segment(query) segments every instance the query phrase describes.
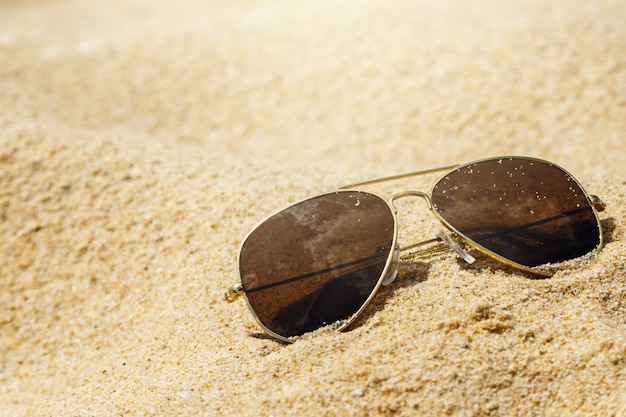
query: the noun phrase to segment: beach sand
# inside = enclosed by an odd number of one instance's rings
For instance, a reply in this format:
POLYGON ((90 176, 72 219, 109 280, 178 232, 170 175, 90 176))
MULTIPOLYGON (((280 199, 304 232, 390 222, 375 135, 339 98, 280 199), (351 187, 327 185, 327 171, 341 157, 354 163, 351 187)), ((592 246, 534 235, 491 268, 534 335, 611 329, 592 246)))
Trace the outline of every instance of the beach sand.
MULTIPOLYGON (((496 1, 277 1, 15 0, 0 3, 0 414, 4 416, 177 415, 305 416, 422 415, 626 416, 626 152, 626 2, 618 0, 496 1), (288 204, 351 182, 500 155, 524 155, 547 159, 568 169, 590 193, 600 195, 608 207, 600 216, 606 237, 602 251, 563 265, 551 279, 537 279, 474 253, 479 261, 469 266, 450 253, 404 261, 394 284, 383 289, 347 332, 319 331, 286 345, 263 335, 243 301, 225 304, 223 294, 237 279, 237 251, 242 240, 256 223, 288 204)), ((402 244, 431 238, 442 227, 421 200, 402 200, 397 206, 402 244)), ((372 189, 387 197, 400 190, 428 190, 436 176, 376 185, 372 189)))

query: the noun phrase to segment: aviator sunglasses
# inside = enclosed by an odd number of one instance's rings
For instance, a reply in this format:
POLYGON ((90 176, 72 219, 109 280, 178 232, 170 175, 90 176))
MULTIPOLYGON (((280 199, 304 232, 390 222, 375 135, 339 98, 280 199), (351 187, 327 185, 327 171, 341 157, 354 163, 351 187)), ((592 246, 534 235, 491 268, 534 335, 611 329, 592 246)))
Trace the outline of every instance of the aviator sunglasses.
POLYGON ((579 257, 602 247, 602 229, 597 212, 604 210, 604 203, 596 196, 588 195, 579 182, 564 169, 548 161, 525 157, 497 157, 459 165, 453 165, 383 178, 354 184, 298 202, 269 217, 256 226, 243 241, 238 257, 240 282, 229 289, 224 298, 230 302, 243 295, 253 315, 263 329, 273 337, 288 342, 305 333, 330 325, 339 330, 347 328, 363 311, 381 286, 390 284, 396 276, 400 259, 452 250, 470 264, 476 259, 466 251, 467 245, 507 265, 542 276, 552 276, 550 265, 579 257), (445 228, 432 239, 402 247, 397 242, 396 200, 411 196, 424 198, 432 212, 445 228), (396 194, 389 199, 358 188, 383 182, 445 171, 428 192, 407 191, 396 194))

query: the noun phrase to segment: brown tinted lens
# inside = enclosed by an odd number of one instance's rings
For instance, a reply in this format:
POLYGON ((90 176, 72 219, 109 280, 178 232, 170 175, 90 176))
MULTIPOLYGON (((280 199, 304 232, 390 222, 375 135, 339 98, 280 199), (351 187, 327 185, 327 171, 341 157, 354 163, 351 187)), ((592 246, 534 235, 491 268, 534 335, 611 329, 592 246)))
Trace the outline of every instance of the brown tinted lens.
POLYGON ((435 211, 454 228, 479 245, 507 259, 528 267, 571 259, 590 252, 600 244, 600 228, 594 212, 584 192, 576 181, 561 168, 546 162, 521 158, 505 158, 479 162, 461 167, 448 174, 436 184, 433 190, 432 200, 435 211))
POLYGON ((315 197, 296 204, 278 213, 259 225, 249 236, 242 246, 239 263, 241 280, 249 303, 263 325, 275 333, 285 337, 296 336, 349 317, 362 307, 377 286, 388 261, 394 238, 394 218, 387 203, 377 196, 363 192, 344 191, 315 197))

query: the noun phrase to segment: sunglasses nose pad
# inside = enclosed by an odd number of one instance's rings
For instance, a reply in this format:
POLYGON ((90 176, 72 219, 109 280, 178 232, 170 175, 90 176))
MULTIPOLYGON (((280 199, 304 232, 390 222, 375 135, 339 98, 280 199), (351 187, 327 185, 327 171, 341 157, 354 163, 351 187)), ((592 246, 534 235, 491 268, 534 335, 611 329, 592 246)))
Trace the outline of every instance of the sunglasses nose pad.
POLYGON ((475 262, 475 258, 464 250, 459 243, 454 240, 450 235, 450 234, 443 230, 440 230, 437 236, 440 239, 455 252, 463 259, 468 263, 471 264, 475 262))
POLYGON ((395 279, 397 275, 399 266, 400 256, 400 248, 398 247, 393 254, 393 258, 392 263, 383 280, 382 285, 386 286, 392 283, 395 279))

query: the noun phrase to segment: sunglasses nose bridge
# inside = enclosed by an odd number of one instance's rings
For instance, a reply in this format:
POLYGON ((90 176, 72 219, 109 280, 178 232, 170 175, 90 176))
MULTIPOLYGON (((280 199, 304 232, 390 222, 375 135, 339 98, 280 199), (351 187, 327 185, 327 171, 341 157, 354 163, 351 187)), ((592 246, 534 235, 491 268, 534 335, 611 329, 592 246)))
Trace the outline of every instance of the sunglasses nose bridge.
POLYGON ((396 201, 403 198, 414 197, 418 197, 423 198, 427 202, 428 208, 432 209, 432 203, 430 195, 426 193, 419 191, 404 191, 394 195, 390 198, 390 202, 393 207, 397 212, 397 207, 395 204, 396 201))

